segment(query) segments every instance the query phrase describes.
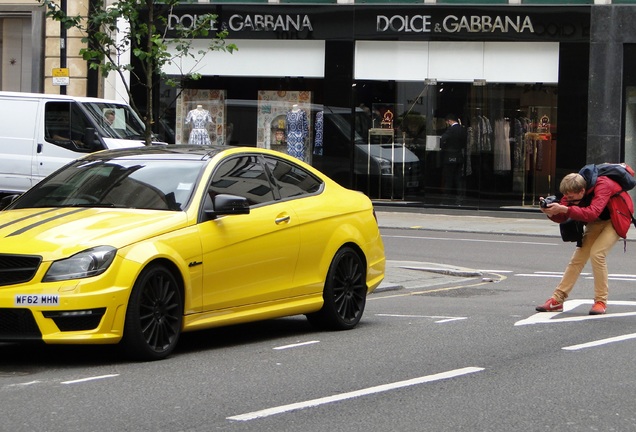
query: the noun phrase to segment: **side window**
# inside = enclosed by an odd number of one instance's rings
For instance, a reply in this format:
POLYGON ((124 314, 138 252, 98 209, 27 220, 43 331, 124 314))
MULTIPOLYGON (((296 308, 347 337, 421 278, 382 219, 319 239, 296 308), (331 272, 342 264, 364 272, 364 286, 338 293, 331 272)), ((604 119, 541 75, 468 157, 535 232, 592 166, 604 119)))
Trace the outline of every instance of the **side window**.
POLYGON ((265 158, 267 166, 275 179, 277 188, 282 199, 292 197, 296 197, 316 192, 320 190, 322 182, 307 171, 300 167, 284 160, 267 156, 265 158))
POLYGON ((87 124, 86 118, 74 102, 47 102, 45 106, 45 139, 50 142, 74 151, 90 151, 84 148, 84 135, 87 124))
POLYGON ((240 156, 222 162, 215 172, 208 191, 210 198, 219 194, 228 194, 246 197, 251 205, 266 203, 274 200, 272 188, 264 167, 256 156, 240 156))

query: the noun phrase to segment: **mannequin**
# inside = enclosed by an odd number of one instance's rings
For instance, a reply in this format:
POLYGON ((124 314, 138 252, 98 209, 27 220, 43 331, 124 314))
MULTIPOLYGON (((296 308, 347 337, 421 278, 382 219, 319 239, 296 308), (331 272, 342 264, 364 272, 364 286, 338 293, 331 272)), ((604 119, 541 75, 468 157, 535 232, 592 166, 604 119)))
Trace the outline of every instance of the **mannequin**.
POLYGON ((195 109, 189 111, 184 122, 187 124, 192 124, 192 128, 189 137, 188 144, 203 145, 209 145, 211 142, 208 132, 208 125, 214 122, 213 121, 209 111, 205 110, 202 105, 197 105, 195 109))
POLYGON ((287 112, 286 119, 286 128, 287 150, 288 154, 295 157, 300 160, 305 161, 305 140, 308 135, 308 123, 307 114, 299 108, 298 104, 293 104, 291 110, 287 112))

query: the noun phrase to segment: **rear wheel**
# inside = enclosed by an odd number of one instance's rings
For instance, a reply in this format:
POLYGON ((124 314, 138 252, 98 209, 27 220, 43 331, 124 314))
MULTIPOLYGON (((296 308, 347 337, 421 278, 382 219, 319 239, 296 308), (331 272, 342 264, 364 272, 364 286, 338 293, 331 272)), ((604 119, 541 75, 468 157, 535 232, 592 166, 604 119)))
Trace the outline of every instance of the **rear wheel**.
POLYGON ((174 350, 181 332, 183 309, 183 303, 177 281, 171 272, 163 266, 158 264, 154 264, 144 269, 135 283, 128 304, 122 345, 127 355, 140 360, 156 360, 165 358, 174 350))
POLYGON ((366 303, 367 290, 366 281, 366 268, 358 253, 350 247, 344 247, 335 254, 328 272, 323 293, 324 304, 320 311, 306 315, 311 324, 323 328, 341 330, 354 328, 361 319, 366 303))

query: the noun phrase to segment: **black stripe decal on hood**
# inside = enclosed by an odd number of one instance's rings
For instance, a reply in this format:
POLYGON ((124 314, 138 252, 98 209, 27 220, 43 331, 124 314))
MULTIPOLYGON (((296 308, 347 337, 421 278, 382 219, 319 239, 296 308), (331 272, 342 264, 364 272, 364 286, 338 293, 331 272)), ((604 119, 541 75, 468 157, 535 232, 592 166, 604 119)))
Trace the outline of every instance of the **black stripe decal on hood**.
POLYGON ((0 225, 0 229, 4 228, 13 224, 21 222, 25 220, 45 214, 50 212, 59 210, 58 208, 55 208, 47 210, 37 213, 17 219, 2 225, 0 225))
MULTIPOLYGON (((49 222, 57 219, 61 218, 80 212, 88 210, 87 208, 80 208, 67 213, 51 217, 38 222, 27 226, 12 233, 6 236, 8 237, 18 235, 23 233, 31 229, 49 222)), ((43 212, 39 214, 47 213, 43 212)))

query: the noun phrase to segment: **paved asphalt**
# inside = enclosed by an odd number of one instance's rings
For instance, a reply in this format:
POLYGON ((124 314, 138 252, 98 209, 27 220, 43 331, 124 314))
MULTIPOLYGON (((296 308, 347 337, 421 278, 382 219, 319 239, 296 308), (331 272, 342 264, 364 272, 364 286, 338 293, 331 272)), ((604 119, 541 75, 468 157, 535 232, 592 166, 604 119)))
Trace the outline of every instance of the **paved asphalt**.
MULTIPOLYGON (((389 206, 374 203, 380 228, 397 228, 449 232, 484 233, 560 237, 558 224, 552 223, 538 210, 520 211, 486 211, 447 209, 406 208, 389 206)), ((430 289, 439 285, 445 285, 456 282, 461 283, 483 277, 478 270, 460 267, 454 264, 398 261, 388 259, 385 279, 375 292, 404 289, 430 289)))

